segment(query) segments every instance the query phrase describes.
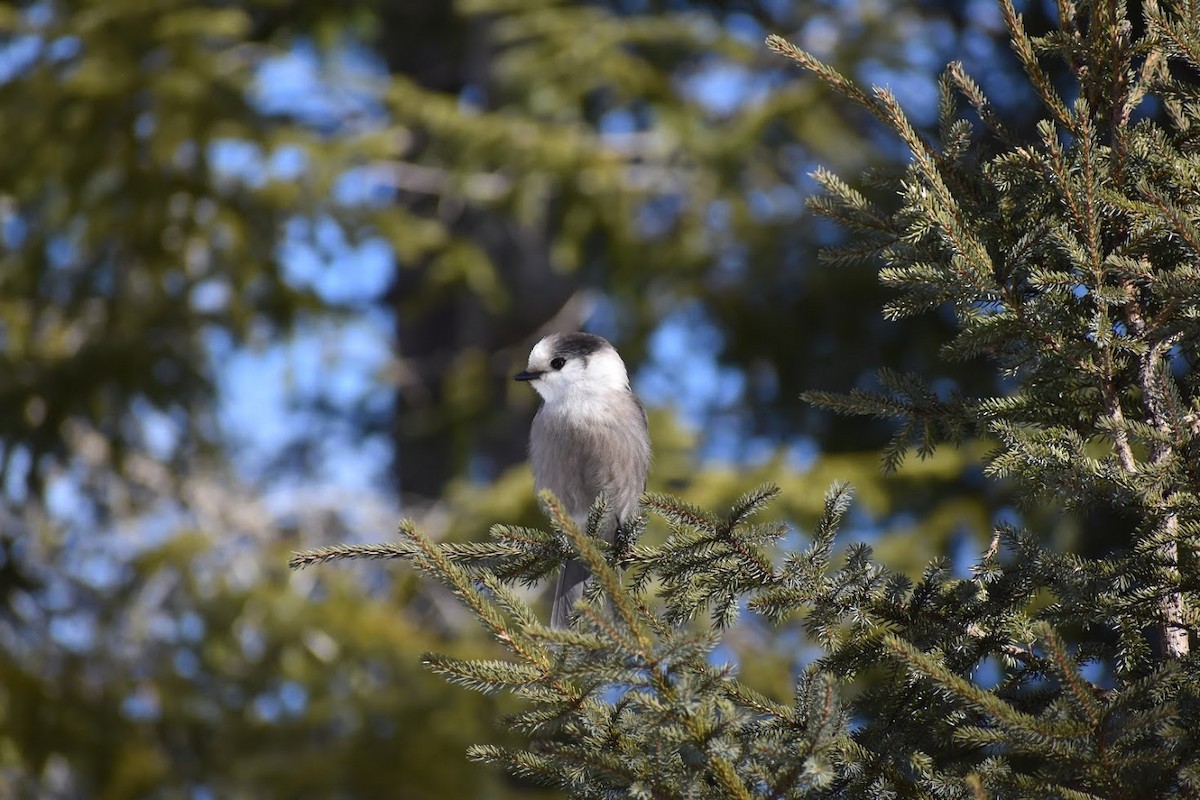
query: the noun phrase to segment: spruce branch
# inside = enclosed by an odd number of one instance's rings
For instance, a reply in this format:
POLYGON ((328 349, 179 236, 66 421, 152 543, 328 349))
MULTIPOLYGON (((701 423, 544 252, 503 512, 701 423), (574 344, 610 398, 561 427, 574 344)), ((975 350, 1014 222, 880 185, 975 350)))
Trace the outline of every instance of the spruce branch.
POLYGON ((643 495, 643 504, 647 509, 657 513, 673 525, 691 527, 710 533, 715 533, 721 529, 722 523, 716 516, 705 510, 664 494, 648 492, 643 495))
MULTIPOLYGON (((1051 112, 1056 122, 1069 130, 1073 130, 1073 119, 1064 102, 1056 91, 1050 78, 1042 68, 1038 60, 1035 42, 1025 31, 1023 16, 1016 13, 1011 0, 1000 0, 1001 10, 1011 37, 1012 47, 1045 108, 1051 112)), ((1073 15, 1064 15, 1063 20, 1070 20, 1073 15)))
POLYGON ((912 671, 950 692, 977 710, 985 714, 995 723, 1018 735, 1018 742, 1030 748, 1037 742, 1048 744, 1066 754, 1062 740, 1087 734, 1086 728, 1078 721, 1044 719, 1018 710, 994 694, 980 688, 949 670, 933 656, 922 652, 910 643, 894 635, 885 635, 880 642, 912 671))
POLYGON ((415 555, 415 551, 404 541, 372 544, 341 544, 294 552, 288 562, 289 569, 298 570, 310 566, 348 559, 407 559, 415 555))
POLYGON ((504 690, 517 690, 537 682, 545 676, 543 671, 531 665, 495 660, 462 660, 435 653, 426 653, 421 659, 423 664, 452 683, 474 691, 489 694, 504 690))
POLYGON ((892 128, 893 122, 892 112, 881 103, 879 96, 873 96, 865 92, 854 82, 842 75, 836 70, 805 51, 797 47, 780 36, 772 34, 765 39, 768 48, 794 61, 820 78, 835 91, 847 97, 871 113, 886 125, 892 128))
MULTIPOLYGON (((562 520, 567 535, 596 580, 621 616, 626 628, 636 637, 638 647, 643 650, 649 649, 651 635, 640 609, 636 608, 628 592, 624 590, 620 577, 614 568, 610 565, 598 546, 596 538, 579 529, 564 513, 562 520)), ((541 493, 541 497, 548 507, 553 509, 559 502, 548 490, 541 493)))
POLYGON ((1035 625, 1034 632, 1044 643, 1054 673, 1070 691, 1069 696, 1074 699, 1076 708, 1094 729, 1098 728, 1103 724, 1104 710, 1097 700, 1098 688, 1084 680, 1078 670, 1078 666, 1071 657, 1066 646, 1051 626, 1043 622, 1035 625))
MULTIPOLYGON (((519 631, 508 625, 499 610, 476 586, 467 572, 452 562, 443 551, 412 524, 401 527, 401 532, 414 547, 413 565, 422 572, 435 578, 452 589, 455 595, 472 611, 494 638, 527 663, 545 671, 549 670, 551 663, 550 655, 525 632, 519 631)), ((556 684, 566 695, 571 693, 563 684, 556 684)))
POLYGON ((780 486, 771 483, 763 484, 744 494, 735 501, 724 525, 730 530, 744 523, 747 519, 765 508, 773 500, 781 494, 780 486))
POLYGON ((944 74, 949 81, 968 101, 984 123, 999 139, 1007 144, 1015 144, 1015 139, 1004 123, 996 113, 994 108, 979 86, 966 72, 962 63, 958 61, 953 61, 947 67, 944 74))

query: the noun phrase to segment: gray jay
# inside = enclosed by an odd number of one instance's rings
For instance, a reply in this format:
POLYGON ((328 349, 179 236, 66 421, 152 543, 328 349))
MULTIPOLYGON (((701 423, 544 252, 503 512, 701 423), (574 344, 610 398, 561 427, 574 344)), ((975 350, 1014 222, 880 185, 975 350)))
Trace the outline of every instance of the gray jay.
MULTIPOLYGON (((611 544, 621 526, 629 524, 637 514, 640 496, 644 490, 651 454, 645 409, 630 388, 625 365, 613 346, 601 336, 584 333, 555 333, 540 340, 530 353, 527 368, 515 376, 515 381, 528 381, 544 401, 532 422, 529 450, 537 490, 549 489, 562 503, 574 521, 585 531, 589 509, 602 491, 614 513, 611 522, 598 534, 611 544)), ((575 604, 582 595, 590 571, 575 559, 565 566, 558 578, 552 601, 551 626, 566 627, 575 604)))

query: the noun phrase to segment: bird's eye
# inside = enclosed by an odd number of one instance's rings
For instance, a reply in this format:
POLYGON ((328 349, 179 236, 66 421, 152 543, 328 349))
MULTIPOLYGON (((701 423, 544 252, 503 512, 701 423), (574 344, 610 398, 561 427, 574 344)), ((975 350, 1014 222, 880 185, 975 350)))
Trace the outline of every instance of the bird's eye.
POLYGON ((564 366, 566 362, 564 358, 559 357, 553 359, 550 363, 551 367, 555 370, 561 370, 564 366))

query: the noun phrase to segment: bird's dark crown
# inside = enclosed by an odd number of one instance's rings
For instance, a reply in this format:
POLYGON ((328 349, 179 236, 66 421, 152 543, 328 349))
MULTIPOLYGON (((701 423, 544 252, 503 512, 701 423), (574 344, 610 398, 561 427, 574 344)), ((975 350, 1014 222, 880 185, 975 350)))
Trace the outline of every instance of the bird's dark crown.
POLYGON ((612 347, 603 337, 592 334, 580 332, 558 334, 553 344, 552 351, 555 356, 566 358, 581 358, 589 356, 603 349, 612 347))

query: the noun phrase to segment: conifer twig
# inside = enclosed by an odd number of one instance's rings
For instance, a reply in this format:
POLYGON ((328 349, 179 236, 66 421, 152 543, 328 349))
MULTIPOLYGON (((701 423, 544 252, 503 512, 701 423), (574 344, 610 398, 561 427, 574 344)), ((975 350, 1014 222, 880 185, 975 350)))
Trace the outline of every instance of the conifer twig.
POLYGON ((405 542, 387 542, 370 544, 341 544, 295 552, 289 557, 288 565, 290 569, 297 570, 318 564, 347 559, 381 559, 410 558, 414 553, 414 549, 405 542))
MULTIPOLYGON (((1166 511, 1161 527, 1166 542, 1161 549, 1166 581, 1171 590, 1158 602, 1162 617, 1161 635, 1164 652, 1172 659, 1186 658, 1190 651, 1189 633, 1185 623, 1186 611, 1181 585, 1182 577, 1179 567, 1178 516, 1174 511, 1166 511)), ((1169 441, 1172 433, 1169 411, 1165 399, 1171 388, 1162 386, 1172 378, 1163 371, 1162 358, 1173 343, 1170 337, 1153 344, 1143 356, 1140 373, 1140 380, 1148 421, 1167 437, 1164 442, 1169 441)), ((1172 447, 1167 443, 1156 443, 1153 448, 1153 463, 1160 464, 1175 455, 1172 447)))
POLYGON ((1189 630, 1185 622, 1185 609, 1182 591, 1178 588, 1181 575, 1178 566, 1179 551, 1178 542, 1173 540, 1178 530, 1178 516, 1173 513, 1167 515, 1163 529, 1172 540, 1162 548, 1162 557, 1168 565, 1166 569, 1168 580, 1174 588, 1160 600, 1160 608, 1163 617, 1162 632, 1164 649, 1168 656, 1174 659, 1185 658, 1190 652, 1189 630))

